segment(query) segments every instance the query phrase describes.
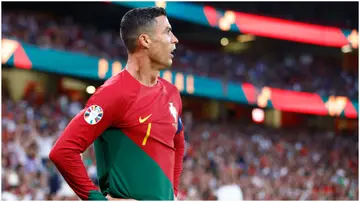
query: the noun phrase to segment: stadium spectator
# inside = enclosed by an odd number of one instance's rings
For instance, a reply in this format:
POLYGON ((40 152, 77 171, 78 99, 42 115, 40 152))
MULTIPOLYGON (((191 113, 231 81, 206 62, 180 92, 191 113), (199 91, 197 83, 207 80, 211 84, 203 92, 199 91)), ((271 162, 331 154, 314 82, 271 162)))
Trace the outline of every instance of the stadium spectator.
MULTIPOLYGON (((173 69, 184 72, 205 76, 218 78, 226 81, 231 81, 239 83, 251 83, 258 87, 268 86, 278 88, 296 91, 314 92, 324 96, 336 95, 339 96, 347 96, 357 100, 358 92, 358 79, 356 75, 343 70, 339 67, 341 64, 328 57, 321 56, 314 56, 308 53, 297 55, 280 56, 268 54, 269 55, 248 58, 240 55, 233 55, 211 51, 202 52, 191 50, 191 48, 178 44, 175 58, 174 59, 173 69)), ((83 25, 75 23, 70 17, 56 17, 39 13, 23 12, 5 12, 3 14, 2 31, 3 37, 15 38, 31 44, 35 44, 43 48, 52 48, 83 53, 104 58, 113 59, 117 59, 126 58, 127 53, 122 41, 115 31, 103 31, 97 30, 93 25, 83 25)))

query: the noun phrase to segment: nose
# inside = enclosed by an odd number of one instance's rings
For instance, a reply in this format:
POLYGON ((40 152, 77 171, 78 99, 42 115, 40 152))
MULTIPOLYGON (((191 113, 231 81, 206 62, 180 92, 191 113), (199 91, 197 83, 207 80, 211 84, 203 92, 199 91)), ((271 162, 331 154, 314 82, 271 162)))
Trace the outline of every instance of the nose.
POLYGON ((179 42, 178 38, 174 35, 173 34, 172 43, 177 44, 179 42))

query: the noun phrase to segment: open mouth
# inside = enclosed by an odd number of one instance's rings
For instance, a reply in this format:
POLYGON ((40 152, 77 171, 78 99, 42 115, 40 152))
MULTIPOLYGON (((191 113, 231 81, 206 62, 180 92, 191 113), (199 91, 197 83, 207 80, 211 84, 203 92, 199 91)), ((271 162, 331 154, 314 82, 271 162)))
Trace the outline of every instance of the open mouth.
POLYGON ((176 49, 172 50, 170 54, 171 58, 175 57, 174 56, 175 52, 176 49))

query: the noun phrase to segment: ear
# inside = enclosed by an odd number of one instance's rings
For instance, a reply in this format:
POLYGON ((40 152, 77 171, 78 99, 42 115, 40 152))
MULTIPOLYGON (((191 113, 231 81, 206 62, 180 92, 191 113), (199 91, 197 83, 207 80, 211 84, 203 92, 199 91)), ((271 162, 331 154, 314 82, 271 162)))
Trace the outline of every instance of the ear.
POLYGON ((145 34, 141 34, 139 37, 139 42, 141 45, 142 46, 146 48, 149 48, 150 46, 151 40, 149 35, 145 34))

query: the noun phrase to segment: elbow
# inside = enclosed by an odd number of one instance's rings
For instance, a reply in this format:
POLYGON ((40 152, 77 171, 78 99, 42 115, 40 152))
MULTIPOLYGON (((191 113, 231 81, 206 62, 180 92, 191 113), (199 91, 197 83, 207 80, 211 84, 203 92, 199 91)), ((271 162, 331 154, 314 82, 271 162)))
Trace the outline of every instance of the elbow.
POLYGON ((60 166, 65 163, 74 160, 77 156, 77 154, 80 155, 80 152, 79 152, 75 149, 72 148, 72 145, 67 144, 63 142, 57 142, 51 150, 49 154, 49 158, 56 166, 56 167, 60 166))
POLYGON ((49 154, 49 158, 55 165, 59 163, 57 162, 60 162, 61 161, 60 157, 63 156, 59 153, 61 153, 59 149, 57 147, 53 147, 50 152, 49 154))

